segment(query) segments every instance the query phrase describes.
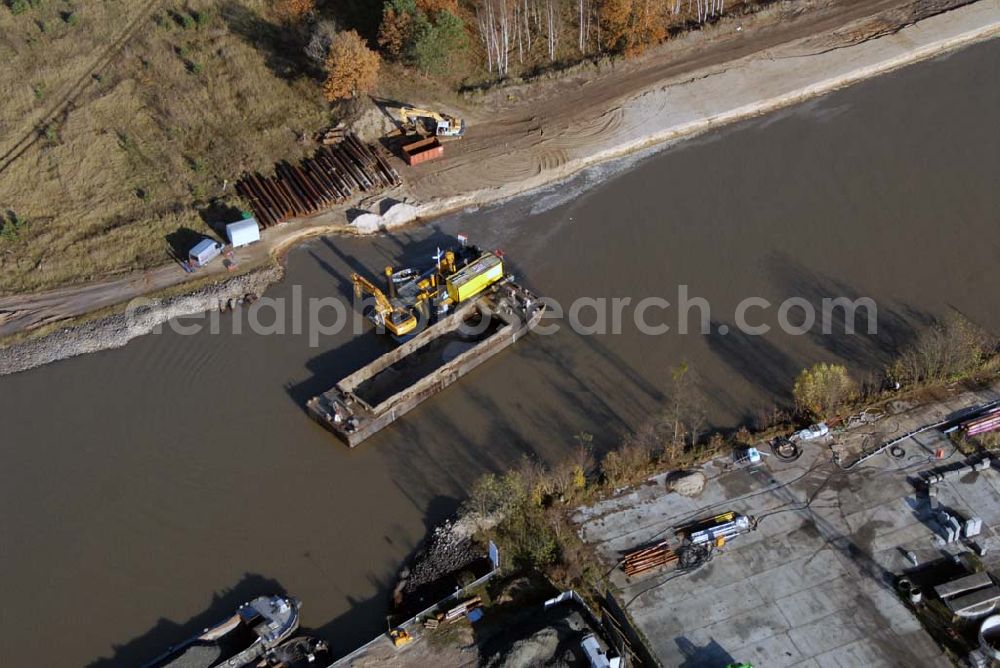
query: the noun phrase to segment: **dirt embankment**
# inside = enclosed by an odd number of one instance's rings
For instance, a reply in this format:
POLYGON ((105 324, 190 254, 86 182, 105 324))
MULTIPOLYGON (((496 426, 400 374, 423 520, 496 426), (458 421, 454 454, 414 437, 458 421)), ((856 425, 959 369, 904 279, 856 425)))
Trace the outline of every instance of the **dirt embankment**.
MULTIPOLYGON (((710 28, 673 40, 643 58, 550 81, 497 90, 485 95, 476 108, 462 111, 471 125, 463 141, 450 143, 444 159, 402 170, 405 184, 393 193, 351 205, 378 211, 385 201, 400 200, 413 204, 409 215, 387 217, 382 225, 392 227, 467 206, 499 201, 564 179, 586 167, 655 145, 676 141, 740 119, 762 114, 900 67, 1000 34, 1000 0, 982 0, 968 5, 964 0, 809 0, 779 4, 749 19, 725 19, 710 28)), ((0 299, 0 337, 28 332, 188 281, 178 266, 167 266, 135 276, 48 292, 0 299)), ((77 354, 122 345, 143 330, 124 326, 113 316, 51 334, 40 340, 8 344, 0 367, 0 373, 9 373, 77 354)), ((338 231, 362 233, 378 229, 377 224, 361 231, 348 224, 345 207, 305 220, 296 220, 266 233, 264 242, 236 252, 240 266, 272 266, 291 245, 307 237, 338 231)), ((214 308, 220 295, 233 296, 227 285, 234 281, 252 281, 258 293, 281 271, 266 269, 198 291, 215 294, 204 308, 214 308)), ((181 312, 169 310, 182 302, 175 298, 160 316, 160 322, 181 312)), ((198 310, 196 298, 184 307, 198 310)))
POLYGON ((138 298, 129 303, 122 311, 72 327, 58 330, 39 338, 26 340, 7 347, 0 356, 0 375, 14 373, 81 354, 120 347, 137 337, 149 333, 172 318, 226 308, 253 301, 272 283, 281 278, 282 268, 278 265, 271 265, 181 295, 161 298, 138 298))

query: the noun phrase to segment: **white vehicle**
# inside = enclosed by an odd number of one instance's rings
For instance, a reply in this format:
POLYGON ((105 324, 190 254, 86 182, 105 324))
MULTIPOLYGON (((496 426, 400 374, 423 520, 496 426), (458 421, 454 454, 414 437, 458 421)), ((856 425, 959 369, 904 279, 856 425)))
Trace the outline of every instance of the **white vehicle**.
POLYGON ((222 244, 209 238, 204 238, 189 251, 189 260, 192 266, 197 267, 203 267, 216 257, 220 255, 223 248, 222 244))
POLYGON ((810 426, 793 434, 790 440, 795 441, 808 441, 817 439, 829 435, 829 427, 824 421, 810 426))

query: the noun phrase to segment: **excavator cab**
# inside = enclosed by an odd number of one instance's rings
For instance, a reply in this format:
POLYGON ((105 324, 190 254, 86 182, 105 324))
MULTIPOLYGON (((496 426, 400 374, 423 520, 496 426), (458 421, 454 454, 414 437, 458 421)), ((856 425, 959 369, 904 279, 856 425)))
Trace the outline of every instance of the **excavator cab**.
POLYGON ((436 134, 440 137, 459 137, 463 135, 465 130, 464 121, 449 116, 445 116, 437 121, 436 134))

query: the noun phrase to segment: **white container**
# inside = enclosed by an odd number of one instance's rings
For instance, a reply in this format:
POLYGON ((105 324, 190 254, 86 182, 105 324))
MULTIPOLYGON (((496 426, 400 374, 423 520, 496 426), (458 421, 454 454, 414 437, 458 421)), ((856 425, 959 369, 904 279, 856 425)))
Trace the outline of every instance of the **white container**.
POLYGON ((248 218, 233 223, 227 224, 225 230, 229 242, 234 248, 247 245, 260 240, 260 230, 257 221, 253 218, 248 218))

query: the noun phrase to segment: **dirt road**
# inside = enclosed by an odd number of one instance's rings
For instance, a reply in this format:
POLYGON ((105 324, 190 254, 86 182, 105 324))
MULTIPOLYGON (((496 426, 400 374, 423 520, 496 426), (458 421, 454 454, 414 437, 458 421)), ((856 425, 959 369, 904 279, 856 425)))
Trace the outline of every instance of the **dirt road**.
MULTIPOLYGON (((730 18, 702 31, 677 38, 631 62, 620 62, 600 73, 593 70, 556 80, 493 91, 476 107, 461 110, 471 122, 465 140, 450 144, 445 159, 411 168, 403 166, 404 186, 387 196, 412 202, 424 218, 458 208, 503 199, 565 178, 589 165, 788 104, 1000 32, 1000 0, 984 0, 943 14, 939 13, 965 3, 960 0, 829 0, 779 5, 745 21, 730 18)), ((0 298, 0 338, 31 331, 203 276, 226 274, 222 264, 188 275, 175 264, 120 278, 41 293, 0 298)), ((242 269, 265 264, 302 237, 348 229, 345 206, 305 220, 297 220, 266 232, 262 243, 237 251, 235 261, 242 269)), ((351 202, 351 207, 370 206, 375 202, 351 202)))

